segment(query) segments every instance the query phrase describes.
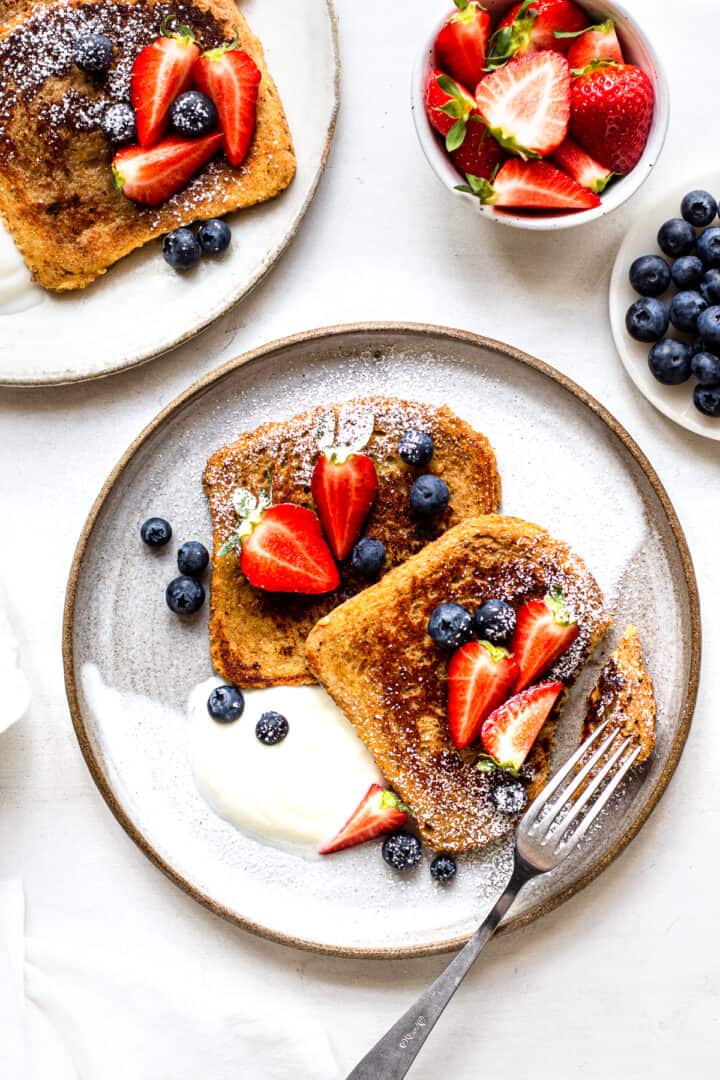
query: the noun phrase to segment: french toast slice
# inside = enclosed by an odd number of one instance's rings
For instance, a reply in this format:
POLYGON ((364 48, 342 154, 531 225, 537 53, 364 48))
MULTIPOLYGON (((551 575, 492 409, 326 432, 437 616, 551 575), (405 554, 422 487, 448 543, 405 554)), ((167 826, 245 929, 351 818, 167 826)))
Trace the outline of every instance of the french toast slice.
MULTIPOLYGON (((476 849, 514 829, 516 819, 496 810, 491 791, 499 776, 476 768, 482 749, 477 743, 463 751, 455 748, 449 734, 447 711, 447 656, 426 633, 429 617, 436 605, 451 600, 472 608, 493 597, 518 607, 527 600, 546 595, 555 585, 561 588, 578 623, 580 634, 548 674, 570 686, 610 625, 602 591, 580 558, 566 545, 536 525, 511 517, 488 515, 465 520, 361 594, 321 619, 308 637, 306 652, 309 668, 353 724, 389 784, 410 807, 421 836, 431 848, 460 852, 476 849)), ((530 799, 540 791, 548 776, 559 703, 541 732, 522 770, 530 799)))
POLYGON ((264 60, 262 47, 232 0, 57 0, 31 4, 14 1, 15 17, 0 21, 0 214, 38 284, 60 292, 83 288, 132 250, 178 227, 265 201, 285 190, 295 174, 295 155, 282 103, 264 60), (240 47, 249 53, 261 70, 256 131, 246 160, 235 170, 221 156, 210 162, 188 185, 159 207, 146 209, 128 200, 114 186, 110 164, 115 151, 98 126, 104 111, 114 101, 128 101, 131 70, 137 53, 159 35, 161 22, 167 15, 192 28, 203 50, 213 48, 239 34, 240 47), (115 43, 116 55, 108 75, 98 78, 85 74, 72 63, 72 43, 78 33, 103 32, 115 43))
POLYGON ((319 618, 369 584, 353 572, 349 559, 340 565, 341 586, 333 593, 318 597, 267 593, 248 585, 241 572, 237 555, 218 555, 237 523, 231 496, 239 487, 258 492, 266 485, 268 469, 272 475, 274 503, 289 501, 314 508, 310 488, 312 472, 319 452, 317 430, 327 412, 334 414, 338 442, 352 442, 354 431, 372 414, 374 430, 365 451, 375 462, 380 487, 363 532, 385 544, 387 570, 402 562, 445 531, 466 518, 497 510, 500 499, 500 484, 494 453, 487 439, 447 408, 390 398, 370 397, 334 405, 317 407, 285 421, 269 423, 240 437, 237 442, 218 450, 207 462, 203 480, 213 520, 213 549, 210 612, 210 643, 213 666, 218 674, 237 686, 314 683, 305 663, 305 639, 319 618), (425 471, 442 476, 451 490, 448 508, 435 519, 421 521, 410 511, 409 492, 415 478, 425 471), (431 435, 435 448, 431 463, 422 469, 406 465, 398 455, 398 442, 404 430, 419 429, 431 435))
POLYGON ((641 750, 637 760, 638 764, 648 759, 654 750, 657 709, 652 680, 644 661, 641 641, 636 626, 630 625, 626 629, 617 646, 602 669, 597 683, 590 695, 583 733, 583 741, 604 721, 608 721, 608 728, 618 728, 624 737, 632 737, 639 743, 641 750))

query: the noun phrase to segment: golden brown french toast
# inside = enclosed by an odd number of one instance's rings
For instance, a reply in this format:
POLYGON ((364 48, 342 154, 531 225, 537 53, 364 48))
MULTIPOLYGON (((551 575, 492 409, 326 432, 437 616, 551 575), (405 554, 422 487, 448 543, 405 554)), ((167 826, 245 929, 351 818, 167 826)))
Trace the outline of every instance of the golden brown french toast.
MULTIPOLYGON (((541 527, 515 518, 492 515, 473 518, 457 525, 362 594, 352 598, 320 620, 307 640, 307 659, 311 670, 356 728, 387 781, 410 807, 422 838, 433 848, 460 852, 478 848, 514 828, 515 818, 499 812, 490 794, 499 776, 477 770, 481 746, 457 750, 450 739, 447 715, 447 654, 432 641, 427 631, 429 616, 438 604, 451 600, 472 609, 490 598, 502 599, 516 607, 559 586, 579 626, 578 638, 549 672, 569 687, 610 625, 601 589, 580 558, 541 527)), ((555 707, 522 770, 532 799, 546 782, 559 706, 555 707)))
POLYGON ((328 411, 336 418, 338 441, 352 441, 354 431, 371 413, 375 424, 366 451, 375 463, 380 488, 363 532, 382 541, 386 550, 385 567, 389 569, 412 556, 447 529, 468 518, 499 508, 500 484, 494 453, 487 439, 446 408, 388 398, 369 398, 315 408, 285 421, 266 424, 216 452, 207 463, 203 480, 214 523, 210 627, 211 656, 216 673, 239 686, 314 683, 305 663, 305 639, 319 618, 367 585, 346 561, 340 565, 341 587, 329 595, 309 597, 267 593, 250 586, 243 576, 236 555, 218 555, 237 523, 231 498, 238 487, 257 492, 265 485, 268 469, 272 474, 274 503, 291 502, 314 508, 309 484, 319 451, 316 431, 328 411), (450 488, 450 504, 441 515, 424 523, 411 512, 409 494, 413 481, 424 471, 440 475, 450 488), (435 450, 427 468, 409 466, 398 456, 398 439, 408 429, 422 430, 432 436, 435 450))
POLYGON ((617 647, 608 659, 590 696, 583 734, 583 739, 587 738, 602 722, 608 720, 609 728, 618 728, 624 737, 633 737, 642 748, 636 762, 641 763, 649 758, 655 746, 655 730, 657 710, 653 684, 644 662, 642 646, 637 629, 632 625, 627 627, 617 647))
POLYGON ((31 4, 11 0, 14 17, 0 18, 0 214, 38 284, 52 290, 69 290, 83 288, 130 251, 186 223, 214 217, 273 198, 288 186, 295 172, 295 157, 282 103, 265 63, 262 48, 232 0, 178 0, 177 4, 154 0, 61 0, 31 4), (140 50, 158 37, 162 20, 168 15, 191 27, 203 49, 213 48, 239 34, 241 48, 248 52, 261 70, 256 131, 246 160, 235 170, 221 156, 212 161, 181 190, 158 208, 144 208, 128 200, 114 186, 111 165, 114 150, 98 126, 110 103, 128 100, 131 68, 140 50), (73 65, 72 53, 74 38, 89 31, 105 33, 115 44, 115 57, 107 76, 92 77, 73 65))

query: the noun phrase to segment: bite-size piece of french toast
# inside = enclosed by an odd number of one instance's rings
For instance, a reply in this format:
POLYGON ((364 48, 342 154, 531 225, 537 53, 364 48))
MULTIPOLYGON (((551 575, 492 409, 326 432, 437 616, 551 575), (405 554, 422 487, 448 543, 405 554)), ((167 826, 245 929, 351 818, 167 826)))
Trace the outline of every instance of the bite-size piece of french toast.
POLYGON ((653 683, 644 661, 642 646, 636 626, 630 625, 626 629, 616 648, 611 654, 602 669, 597 683, 590 695, 583 733, 583 741, 603 722, 608 721, 608 732, 613 728, 619 729, 623 737, 632 737, 641 749, 637 759, 638 764, 648 759, 652 753, 655 745, 655 731, 657 712, 653 683))

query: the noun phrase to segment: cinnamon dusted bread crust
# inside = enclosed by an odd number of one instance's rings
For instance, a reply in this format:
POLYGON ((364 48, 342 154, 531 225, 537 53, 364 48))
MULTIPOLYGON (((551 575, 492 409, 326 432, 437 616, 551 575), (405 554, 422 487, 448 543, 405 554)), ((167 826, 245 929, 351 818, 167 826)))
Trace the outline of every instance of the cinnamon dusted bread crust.
POLYGON ((655 745, 655 732, 657 709, 652 680, 645 665, 640 637, 636 628, 632 625, 627 627, 617 647, 608 659, 590 696, 583 734, 583 741, 604 721, 608 721, 609 728, 618 728, 624 737, 632 737, 640 744, 641 751, 637 759, 638 764, 648 759, 652 753, 655 745))

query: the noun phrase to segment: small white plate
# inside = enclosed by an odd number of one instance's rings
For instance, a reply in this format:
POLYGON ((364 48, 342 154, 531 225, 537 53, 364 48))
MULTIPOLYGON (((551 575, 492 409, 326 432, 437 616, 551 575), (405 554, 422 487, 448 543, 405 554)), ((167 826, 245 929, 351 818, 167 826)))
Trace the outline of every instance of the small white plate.
MULTIPOLYGON (((627 234, 617 255, 611 279, 609 301, 611 327, 616 347, 627 373, 641 393, 664 415, 686 429, 703 436, 720 441, 720 420, 704 416, 695 407, 692 394, 694 379, 679 386, 665 386, 655 379, 648 366, 648 355, 652 345, 635 341, 627 332, 625 322, 626 311, 639 297, 630 284, 628 275, 632 261, 644 254, 662 254, 657 244, 657 233, 663 222, 673 217, 679 217, 682 198, 689 191, 696 189, 708 190, 717 198, 720 194, 720 168, 711 173, 690 178, 647 209, 627 234)), ((675 290, 672 285, 662 300, 670 298, 675 290)), ((670 336, 686 337, 670 328, 670 336)))
MULTIPOLYGON (((335 126, 339 93, 339 56, 333 0, 298 0, 283 6, 282 18, 271 0, 247 0, 241 5, 250 25, 263 44, 269 68, 283 100, 295 148, 298 173, 287 191, 267 203, 229 215, 234 240, 225 258, 204 261, 187 277, 176 274, 162 259, 159 239, 128 255, 86 289, 60 296, 35 287, 23 310, 0 315, 0 385, 31 386, 87 380, 129 368, 180 345, 218 318, 249 292, 271 268, 295 234, 312 199, 326 161, 335 126)), ((16 273, 28 276, 22 263, 16 273)), ((6 234, 0 237, 0 243, 11 243, 6 234)))

